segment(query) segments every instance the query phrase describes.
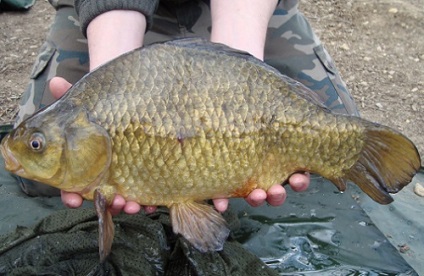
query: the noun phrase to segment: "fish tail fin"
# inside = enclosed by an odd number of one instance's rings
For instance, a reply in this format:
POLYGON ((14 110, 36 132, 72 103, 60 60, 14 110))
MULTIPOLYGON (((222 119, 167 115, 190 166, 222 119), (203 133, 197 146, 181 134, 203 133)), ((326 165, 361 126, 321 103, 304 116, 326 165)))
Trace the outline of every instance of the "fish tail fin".
POLYGON ((175 203, 170 206, 170 213, 173 230, 176 234, 180 234, 185 238, 198 250, 202 252, 215 251, 219 251, 223 249, 223 245, 229 234, 229 230, 226 222, 222 215, 220 214, 209 205, 192 202, 185 202, 183 203, 175 203))
MULTIPOLYGON (((421 165, 420 157, 417 149, 413 143, 407 138, 398 132, 384 126, 366 121, 362 121, 365 126, 365 143, 361 154, 357 162, 343 178, 351 180, 361 188, 367 195, 380 204, 390 204, 393 200, 389 193, 397 193, 405 186, 410 183, 413 177, 418 171, 421 165)), ((336 186, 341 186, 345 185, 343 179, 337 179, 335 182, 336 186)))

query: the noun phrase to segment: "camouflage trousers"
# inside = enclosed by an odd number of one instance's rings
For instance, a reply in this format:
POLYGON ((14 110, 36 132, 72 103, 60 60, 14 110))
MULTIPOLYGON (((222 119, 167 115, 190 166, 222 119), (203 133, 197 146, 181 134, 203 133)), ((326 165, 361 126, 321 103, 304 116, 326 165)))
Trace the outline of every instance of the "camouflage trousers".
MULTIPOLYGON (((307 20, 298 10, 298 0, 281 0, 278 5, 270 21, 268 29, 265 50, 265 61, 286 75, 301 82, 315 92, 324 104, 334 112, 352 115, 359 115, 352 97, 341 78, 331 58, 311 28, 307 20)), ((56 75, 64 78, 73 84, 89 71, 89 61, 87 41, 80 31, 80 26, 73 5, 73 0, 49 0, 56 10, 56 15, 47 38, 41 49, 31 73, 29 85, 22 98, 16 124, 46 105, 54 101, 48 87, 49 80, 56 75)), ((158 9, 154 16, 152 29, 147 32, 144 39, 145 45, 160 41, 186 37, 202 37, 209 38, 211 27, 211 16, 208 1, 192 0, 179 5, 172 1, 161 1, 158 9)), ((26 184, 27 180, 23 180, 22 187, 26 193, 35 195, 51 193, 33 185, 26 184)))

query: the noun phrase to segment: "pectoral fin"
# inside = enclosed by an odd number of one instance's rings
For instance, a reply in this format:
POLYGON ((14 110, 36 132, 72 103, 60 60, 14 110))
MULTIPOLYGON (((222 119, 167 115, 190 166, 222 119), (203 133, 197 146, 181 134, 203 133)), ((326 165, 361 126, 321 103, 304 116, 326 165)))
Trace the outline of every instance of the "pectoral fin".
POLYGON ((173 229, 176 234, 180 234, 185 238, 197 249, 202 252, 215 251, 219 251, 223 249, 223 245, 229 234, 229 230, 225 219, 209 205, 192 202, 186 202, 184 203, 175 203, 170 206, 170 213, 173 229))
POLYGON ((112 220, 112 216, 108 209, 108 201, 104 195, 97 189, 94 194, 94 200, 96 212, 98 216, 99 228, 99 248, 100 262, 103 262, 109 254, 111 250, 114 233, 114 225, 112 220))

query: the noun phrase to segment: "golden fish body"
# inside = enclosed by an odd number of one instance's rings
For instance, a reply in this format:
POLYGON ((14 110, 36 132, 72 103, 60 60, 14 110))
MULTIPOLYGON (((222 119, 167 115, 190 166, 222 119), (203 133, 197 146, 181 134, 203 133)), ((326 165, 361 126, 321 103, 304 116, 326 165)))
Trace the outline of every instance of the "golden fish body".
POLYGON ((357 159, 363 143, 362 134, 364 128, 347 117, 336 117, 313 104, 301 96, 310 92, 287 78, 282 82, 279 74, 253 59, 239 60, 242 54, 212 51, 213 48, 200 49, 192 45, 158 44, 151 50, 137 52, 121 58, 113 67, 100 69, 89 83, 83 82, 75 87, 78 100, 86 106, 90 120, 103 127, 111 137, 112 153, 108 184, 114 187, 119 194, 145 205, 164 205, 189 200, 200 200, 225 196, 245 196, 254 188, 258 187, 266 189, 274 184, 283 182, 292 172, 305 170, 316 171, 329 170, 325 175, 342 176, 342 171, 350 168, 357 159), (336 119, 345 121, 337 124, 336 119))
MULTIPOLYGON (((183 235, 200 251, 219 250, 228 234, 222 217, 210 207, 199 202, 206 199, 222 197, 244 197, 256 188, 268 189, 272 185, 283 182, 293 173, 299 171, 315 172, 331 180, 341 190, 345 189, 347 180, 353 181, 375 200, 385 204, 393 201, 388 193, 395 193, 408 183, 420 167, 420 159, 415 147, 407 138, 388 128, 354 117, 332 114, 315 99, 311 91, 249 55, 232 50, 224 46, 199 40, 187 39, 152 45, 122 56, 87 75, 54 104, 25 121, 3 141, 2 150, 8 169, 25 177, 40 181, 67 191, 79 192, 88 199, 95 197, 99 217, 108 217, 106 208, 100 206, 118 194, 144 205, 163 205, 169 207, 174 231, 183 235)), ((105 241, 103 256, 107 255, 109 244, 105 241)), ((113 230, 103 225, 105 236, 113 230)))

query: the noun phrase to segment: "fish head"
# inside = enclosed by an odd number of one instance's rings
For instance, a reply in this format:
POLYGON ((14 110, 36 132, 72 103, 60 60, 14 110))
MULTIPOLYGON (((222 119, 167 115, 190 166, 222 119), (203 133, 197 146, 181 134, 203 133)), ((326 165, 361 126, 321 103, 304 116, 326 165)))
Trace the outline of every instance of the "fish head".
POLYGON ((4 138, 0 146, 1 152, 4 158, 6 170, 24 178, 35 180, 66 191, 75 192, 85 192, 99 182, 109 167, 111 158, 111 144, 109 136, 105 130, 98 125, 91 122, 86 113, 80 110, 69 112, 40 112, 29 118, 21 124, 4 138))
POLYGON ((61 166, 61 161, 63 154, 63 148, 64 138, 61 132, 53 125, 47 126, 47 122, 39 124, 34 124, 34 120, 32 118, 23 122, 3 139, 0 147, 5 163, 5 169, 23 178, 31 179, 57 186, 56 182, 60 182, 63 177, 61 166))

